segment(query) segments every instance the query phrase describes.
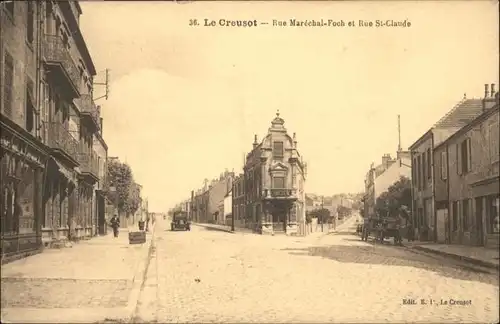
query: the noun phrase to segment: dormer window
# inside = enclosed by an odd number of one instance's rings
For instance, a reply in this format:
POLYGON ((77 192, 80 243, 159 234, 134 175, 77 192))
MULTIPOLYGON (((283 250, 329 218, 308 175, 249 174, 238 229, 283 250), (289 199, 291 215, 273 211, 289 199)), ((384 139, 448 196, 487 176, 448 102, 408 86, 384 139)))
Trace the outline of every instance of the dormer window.
POLYGON ((284 155, 284 147, 283 142, 279 141, 275 141, 274 143, 273 141, 273 157, 275 160, 279 160, 283 159, 284 155))

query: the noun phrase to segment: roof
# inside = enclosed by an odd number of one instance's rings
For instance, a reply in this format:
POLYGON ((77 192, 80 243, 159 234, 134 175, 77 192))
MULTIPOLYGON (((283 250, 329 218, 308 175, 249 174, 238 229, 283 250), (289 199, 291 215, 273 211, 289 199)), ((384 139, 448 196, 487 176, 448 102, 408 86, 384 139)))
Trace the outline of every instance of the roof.
POLYGON ((431 133, 433 128, 442 128, 463 127, 469 123, 482 113, 482 99, 464 99, 456 105, 436 123, 423 135, 409 147, 411 151, 425 138, 431 133))
POLYGON ((434 125, 435 128, 448 127, 462 127, 468 124, 483 112, 482 99, 465 99, 460 102, 434 125))
POLYGON ((447 144, 453 139, 461 135, 482 122, 492 115, 496 113, 498 113, 500 108, 498 104, 495 106, 485 111, 470 122, 463 127, 434 148, 435 149, 437 149, 447 144))

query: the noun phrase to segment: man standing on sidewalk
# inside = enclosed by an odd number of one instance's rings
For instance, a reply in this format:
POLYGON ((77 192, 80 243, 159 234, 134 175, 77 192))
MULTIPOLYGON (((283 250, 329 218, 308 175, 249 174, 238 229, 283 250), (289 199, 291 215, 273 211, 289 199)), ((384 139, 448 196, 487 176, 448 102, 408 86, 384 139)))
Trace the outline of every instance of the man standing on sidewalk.
POLYGON ((113 229, 113 231, 114 237, 118 237, 119 229, 120 225, 120 221, 118 216, 119 215, 115 214, 114 215, 110 221, 110 224, 113 229))

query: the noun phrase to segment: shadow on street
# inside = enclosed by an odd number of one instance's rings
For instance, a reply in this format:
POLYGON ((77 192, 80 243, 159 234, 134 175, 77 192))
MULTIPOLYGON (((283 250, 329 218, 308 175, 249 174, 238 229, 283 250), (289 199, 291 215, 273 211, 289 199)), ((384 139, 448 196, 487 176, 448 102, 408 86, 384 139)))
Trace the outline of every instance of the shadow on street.
POLYGON ((343 230, 345 231, 340 231, 332 233, 331 235, 354 235, 355 233, 355 231, 354 230, 348 231, 347 231, 343 230))
MULTIPOLYGON (((315 246, 306 248, 290 248, 282 249, 282 251, 287 251, 293 255, 321 257, 344 263, 375 264, 390 266, 395 266, 414 267, 435 272, 444 277, 448 277, 462 280, 475 281, 488 284, 499 285, 499 280, 496 274, 475 268, 462 265, 455 264, 451 262, 443 262, 443 258, 434 257, 418 253, 414 253, 403 247, 399 247, 387 244, 374 243, 373 241, 366 245, 360 245, 356 246, 350 245, 315 246)), ((349 237, 341 239, 344 241, 355 241, 359 242, 362 240, 349 237)))
POLYGON ((230 229, 222 229, 210 227, 203 227, 204 230, 210 231, 214 231, 221 232, 229 233, 230 229))

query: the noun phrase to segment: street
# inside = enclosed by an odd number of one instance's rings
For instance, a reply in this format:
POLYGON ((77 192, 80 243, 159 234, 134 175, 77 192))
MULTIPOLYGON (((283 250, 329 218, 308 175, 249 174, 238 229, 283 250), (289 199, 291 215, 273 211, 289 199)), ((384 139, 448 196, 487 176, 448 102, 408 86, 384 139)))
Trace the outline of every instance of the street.
POLYGON ((135 321, 148 322, 449 322, 498 322, 498 279, 496 273, 440 257, 414 252, 407 248, 361 242, 360 238, 345 231, 327 235, 310 237, 263 236, 239 233, 233 234, 194 226, 190 232, 171 232, 166 221, 158 221, 151 257, 137 307, 135 321))

